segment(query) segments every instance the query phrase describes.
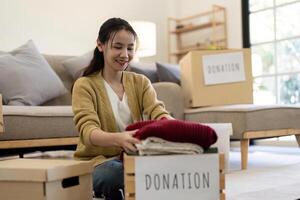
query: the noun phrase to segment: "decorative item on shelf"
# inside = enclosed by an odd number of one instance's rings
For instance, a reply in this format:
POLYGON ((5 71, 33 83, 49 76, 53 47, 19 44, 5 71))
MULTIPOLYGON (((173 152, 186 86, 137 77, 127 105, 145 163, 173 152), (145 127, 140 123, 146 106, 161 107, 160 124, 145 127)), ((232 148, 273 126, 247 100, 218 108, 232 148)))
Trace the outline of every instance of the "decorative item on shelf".
POLYGON ((208 45, 207 48, 209 50, 222 50, 226 49, 226 48, 219 46, 211 44, 212 45, 208 45))
POLYGON ((194 25, 191 23, 187 24, 184 24, 186 25, 182 24, 176 25, 176 31, 175 29, 174 33, 180 31, 185 31, 185 30, 193 27, 194 25))
POLYGON ((185 27, 185 25, 181 24, 180 24, 176 25, 176 27, 177 31, 179 29, 181 29, 185 27))
POLYGON ((171 62, 172 58, 176 58, 177 64, 181 58, 190 51, 194 50, 225 49, 227 48, 227 37, 226 16, 226 12, 225 8, 220 6, 214 5, 212 9, 209 11, 201 13, 195 15, 182 18, 168 18, 168 29, 169 39, 168 37, 169 62, 171 62), (175 35, 175 38, 171 37, 175 35))
POLYGON ((139 40, 136 56, 134 61, 139 61, 139 58, 143 57, 147 57, 156 55, 156 24, 152 22, 146 21, 132 21, 130 22, 129 22, 133 28, 136 32, 138 36, 138 42, 139 40))

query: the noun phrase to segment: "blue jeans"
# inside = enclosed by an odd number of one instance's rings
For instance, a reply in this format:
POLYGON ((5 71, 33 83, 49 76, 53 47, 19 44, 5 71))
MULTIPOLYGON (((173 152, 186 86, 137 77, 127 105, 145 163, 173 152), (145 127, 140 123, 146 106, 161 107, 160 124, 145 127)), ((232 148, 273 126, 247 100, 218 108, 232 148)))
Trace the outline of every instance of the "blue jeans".
POLYGON ((103 163, 95 167, 94 171, 93 172, 93 188, 95 196, 96 197, 100 198, 105 196, 105 200, 123 200, 124 181, 123 172, 123 164, 120 160, 116 159, 114 160, 110 160, 103 163))

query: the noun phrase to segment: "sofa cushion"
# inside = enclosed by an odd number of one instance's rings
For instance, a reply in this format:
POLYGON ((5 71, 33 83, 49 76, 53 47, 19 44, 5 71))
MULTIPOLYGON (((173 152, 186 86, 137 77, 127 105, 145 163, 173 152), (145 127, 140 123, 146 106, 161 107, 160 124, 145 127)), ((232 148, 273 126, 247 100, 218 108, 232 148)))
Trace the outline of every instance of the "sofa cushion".
POLYGON ((39 105, 51 99, 64 94, 66 90, 63 84, 57 75, 49 65, 42 55, 38 51, 33 42, 30 40, 25 44, 18 48, 8 53, 2 54, 0 56, 0 93, 2 93, 5 104, 12 105, 39 105))
POLYGON ((167 110, 171 115, 173 117, 176 119, 184 119, 184 98, 183 94, 182 89, 179 85, 171 82, 158 82, 153 84, 153 88, 154 88, 157 94, 157 98, 165 104, 167 110))
POLYGON ((62 63, 63 65, 71 76, 72 76, 73 80, 75 80, 82 74, 82 70, 89 65, 91 60, 92 60, 93 56, 93 51, 90 51, 80 56, 74 57, 66 60, 62 63))
POLYGON ((133 71, 133 72, 145 75, 151 82, 152 83, 158 82, 159 81, 157 72, 155 63, 147 63, 135 62, 131 62, 129 66, 129 71, 133 71))
POLYGON ((247 131, 262 131, 267 130, 290 129, 300 129, 300 121, 296 119, 300 119, 300 106, 289 105, 264 105, 242 104, 238 104, 234 105, 218 106, 213 106, 200 108, 186 109, 185 112, 185 120, 197 121, 203 123, 232 123, 233 129, 233 135, 230 137, 233 139, 243 139, 243 133, 247 131))
POLYGON ((39 139, 52 138, 69 137, 73 137, 78 136, 73 120, 73 114, 71 106, 3 106, 3 111, 4 121, 5 127, 4 134, 0 134, 0 141, 8 140, 25 139, 39 139))
POLYGON ((61 105, 71 105, 71 88, 74 82, 73 78, 71 76, 64 67, 63 68, 62 62, 68 59, 73 57, 74 56, 54 55, 44 55, 44 57, 59 77, 63 83, 68 92, 63 95, 59 96, 44 103, 42 105, 50 106, 61 105))
POLYGON ((172 82, 177 84, 180 85, 180 70, 179 65, 166 63, 156 62, 157 72, 159 81, 162 82, 172 82))

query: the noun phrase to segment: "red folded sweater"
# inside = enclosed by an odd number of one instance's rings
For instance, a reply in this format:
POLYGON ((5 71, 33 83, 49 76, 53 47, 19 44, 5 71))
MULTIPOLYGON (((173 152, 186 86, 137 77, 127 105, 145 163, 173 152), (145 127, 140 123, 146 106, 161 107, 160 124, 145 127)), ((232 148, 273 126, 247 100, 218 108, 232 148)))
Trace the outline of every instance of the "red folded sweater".
POLYGON ((134 130, 143 128, 143 127, 159 120, 148 120, 146 121, 141 121, 131 124, 126 127, 126 131, 134 130))
POLYGON ((148 121, 138 122, 128 126, 125 130, 130 130, 139 129, 134 136, 135 137, 141 140, 145 139, 149 137, 158 137, 169 141, 176 142, 184 142, 197 144, 206 149, 216 142, 218 137, 216 133, 213 129, 208 126, 197 123, 180 120, 150 120, 148 121))

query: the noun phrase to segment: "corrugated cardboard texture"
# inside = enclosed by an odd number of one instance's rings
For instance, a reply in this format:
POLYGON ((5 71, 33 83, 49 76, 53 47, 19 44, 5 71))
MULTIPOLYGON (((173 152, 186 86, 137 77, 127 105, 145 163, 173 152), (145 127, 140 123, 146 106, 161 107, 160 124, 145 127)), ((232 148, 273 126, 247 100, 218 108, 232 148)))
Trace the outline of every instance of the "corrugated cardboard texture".
POLYGON ((92 163, 81 161, 69 160, 39 159, 16 159, 10 160, 0 161, 0 199, 11 200, 84 200, 92 200, 92 178, 91 173, 93 168, 92 163))
POLYGON ((87 174, 91 173, 92 169, 92 164, 89 162, 72 160, 54 159, 15 159, 11 160, 0 161, 0 181, 18 181, 45 182, 64 179, 65 178, 87 174))
POLYGON ((250 49, 238 49, 234 50, 224 50, 196 51, 192 51, 187 54, 180 62, 181 72, 181 85, 185 94, 185 107, 196 107, 218 105, 238 104, 242 104, 253 103, 252 69, 251 66, 251 53, 250 49), (245 76, 246 80, 241 82, 230 83, 213 85, 204 85, 204 79, 202 63, 202 55, 208 55, 224 53, 229 53, 231 52, 243 52, 245 71, 245 76))
POLYGON ((42 182, 20 181, 0 181, 0 199, 11 200, 92 200, 92 180, 91 173, 87 175, 82 175, 78 177, 79 181, 79 184, 68 187, 62 187, 62 180, 60 180, 49 182, 42 182))

